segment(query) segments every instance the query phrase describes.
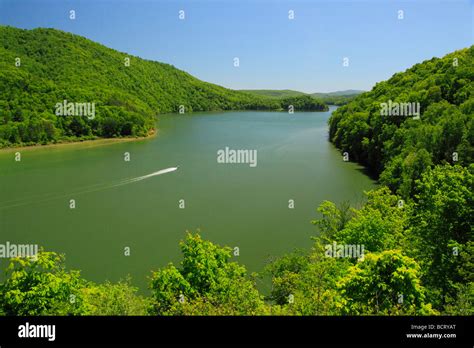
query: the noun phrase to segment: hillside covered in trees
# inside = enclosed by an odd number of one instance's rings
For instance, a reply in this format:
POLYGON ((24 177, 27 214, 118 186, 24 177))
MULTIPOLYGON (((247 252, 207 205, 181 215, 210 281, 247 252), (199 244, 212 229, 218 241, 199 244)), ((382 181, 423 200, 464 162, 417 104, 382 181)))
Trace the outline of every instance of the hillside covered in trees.
POLYGON ((299 96, 306 95, 306 93, 298 91, 285 89, 287 90, 271 90, 261 89, 249 90, 243 89, 245 90, 240 90, 240 91, 255 95, 267 97, 277 98, 281 98, 294 97, 299 96))
MULTIPOLYGON (((427 288, 426 297, 439 312, 473 313, 474 297, 473 237, 474 229, 474 45, 439 58, 435 58, 416 65, 404 72, 396 74, 388 80, 377 84, 372 90, 359 96, 352 102, 335 111, 329 121, 330 140, 352 160, 364 164, 379 178, 380 183, 398 197, 398 205, 406 217, 389 233, 394 239, 388 244, 378 235, 387 232, 387 222, 391 220, 388 214, 382 214, 383 219, 379 221, 368 219, 356 234, 347 239, 346 228, 339 228, 331 233, 339 240, 366 242, 366 238, 376 238, 384 247, 374 245, 374 249, 398 248, 405 255, 412 257, 419 264, 421 284, 427 288)), ((341 211, 332 207, 329 216, 341 216, 341 211)))
POLYGON ((340 91, 325 93, 312 93, 311 96, 315 98, 319 99, 330 105, 336 105, 340 106, 348 103, 354 99, 358 95, 365 92, 361 90, 343 90, 345 91, 340 91))
MULTIPOLYGON (((155 115, 164 113, 221 110, 282 110, 281 102, 273 99, 232 90, 199 80, 187 73, 167 64, 146 60, 116 51, 82 37, 54 29, 44 29, 24 30, 0 25, 0 147, 15 145, 43 144, 66 140, 90 139, 100 137, 145 136, 155 127, 155 115), (94 105, 94 114, 80 115, 68 107, 73 103, 94 105), (64 109, 72 111, 65 118, 63 109, 58 115, 58 103, 65 105, 64 109)), ((309 104, 300 102, 294 111, 325 109, 324 103, 315 101, 309 104)))
POLYGON ((263 90, 240 90, 254 95, 259 96, 282 99, 287 99, 293 97, 300 97, 309 96, 313 98, 321 101, 329 105, 344 105, 351 101, 358 95, 364 92, 360 90, 349 90, 332 92, 324 93, 312 93, 310 94, 293 90, 267 90, 261 89, 263 90))
POLYGON ((182 261, 153 271, 149 280, 149 295, 141 296, 128 280, 114 283, 97 284, 84 280, 77 271, 65 270, 63 257, 51 252, 41 252, 36 259, 13 258, 0 287, 0 314, 15 315, 306 315, 474 315, 474 223, 473 104, 473 47, 416 65, 403 73, 399 73, 335 112, 330 120, 331 140, 352 159, 368 165, 380 178, 382 186, 367 193, 367 201, 359 208, 327 201, 321 203, 317 210, 319 214, 312 222, 316 227, 313 247, 309 250, 301 250, 269 260, 267 266, 258 274, 249 274, 244 266, 239 264, 230 247, 222 247, 203 239, 196 233, 189 233, 181 243, 182 261), (420 102, 421 108, 420 117, 404 116, 382 116, 379 108, 390 99, 395 102, 420 102), (334 245, 364 246, 363 254, 358 257, 347 257, 327 250, 334 245), (264 278, 271 280, 271 292, 263 294, 256 284, 264 278), (75 301, 68 301, 73 294, 75 301))
POLYGON ((398 73, 388 80, 377 84, 372 90, 359 96, 352 102, 334 112, 329 122, 331 141, 344 152, 348 153, 351 160, 364 164, 376 175, 380 177, 380 181, 405 198, 410 197, 416 193, 414 189, 415 181, 421 178, 423 172, 434 165, 455 164, 467 166, 474 161, 474 46, 448 54, 442 58, 435 58, 416 65, 402 73, 398 73), (419 103, 420 115, 383 115, 383 104, 391 103, 419 103))

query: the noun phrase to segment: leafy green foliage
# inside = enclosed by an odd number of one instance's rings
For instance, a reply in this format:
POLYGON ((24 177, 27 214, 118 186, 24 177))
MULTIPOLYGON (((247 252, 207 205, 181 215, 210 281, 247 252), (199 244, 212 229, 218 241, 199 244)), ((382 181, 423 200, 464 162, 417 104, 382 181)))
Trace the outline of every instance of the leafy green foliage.
POLYGON ((231 261, 231 250, 227 247, 220 247, 208 241, 202 240, 198 234, 188 233, 185 241, 181 242, 181 250, 183 254, 183 260, 180 268, 170 265, 153 273, 151 279, 151 285, 153 304, 150 310, 151 314, 168 315, 184 314, 191 315, 250 315, 261 314, 265 312, 265 308, 263 300, 252 280, 248 279, 245 267, 231 261))
POLYGON ((468 168, 447 165, 426 171, 417 185, 416 203, 414 207, 416 213, 412 219, 414 241, 412 253, 420 259, 425 270, 424 278, 426 283, 433 292, 433 298, 438 306, 443 305, 447 296, 456 298, 457 284, 461 282, 472 281, 474 269, 467 270, 462 264, 468 260, 466 253, 470 250, 468 242, 472 242, 474 233, 474 164, 468 168), (465 261, 459 255, 462 251, 466 257, 465 261))
POLYGON ((321 218, 312 221, 312 225, 313 224, 319 227, 320 233, 320 238, 322 241, 330 243, 334 240, 336 233, 344 229, 348 221, 350 221, 356 212, 357 211, 351 208, 348 202, 345 202, 339 206, 332 202, 328 201, 323 201, 320 205, 317 210, 321 214, 321 218))
POLYGON ((321 217, 312 222, 321 230, 311 253, 295 253, 286 255, 272 262, 266 269, 272 279, 272 292, 269 298, 282 308, 284 314, 419 314, 423 315, 438 313, 465 315, 473 312, 474 304, 473 284, 474 280, 474 244, 472 240, 473 221, 472 168, 446 165, 424 172, 416 187, 418 193, 416 201, 403 202, 386 187, 368 192, 366 203, 359 209, 350 208, 345 204, 338 206, 331 202, 323 202, 318 209, 321 217), (334 243, 345 245, 364 245, 364 258, 335 258, 324 254, 324 247, 334 243), (288 303, 289 295, 293 295, 294 304, 288 303), (400 294, 403 294, 402 303, 398 303, 400 294))
POLYGON ((72 315, 85 314, 86 312, 81 291, 85 284, 78 271, 66 271, 64 267, 64 257, 51 252, 39 252, 36 258, 13 258, 7 269, 5 282, 0 285, 0 309, 7 315, 72 315))
MULTIPOLYGON (((413 258, 420 267, 420 279, 426 289, 425 294, 428 301, 438 310, 444 313, 465 315, 473 312, 473 291, 472 244, 474 225, 473 183, 474 135, 473 125, 474 119, 474 46, 416 65, 404 72, 396 74, 387 81, 379 83, 370 91, 359 96, 352 102, 334 112, 329 122, 331 141, 342 150, 349 152, 351 158, 368 166, 390 190, 406 201, 403 209, 397 211, 392 202, 383 209, 370 209, 370 202, 344 227, 329 234, 335 239, 347 242, 363 241, 370 251, 383 252, 388 249, 403 249, 403 255, 413 258), (419 102, 421 109, 419 120, 404 116, 381 116, 381 104, 389 102, 419 102)), ((326 215, 337 226, 337 209, 326 215)))
POLYGON ((350 90, 333 92, 325 93, 315 93, 309 94, 302 92, 291 90, 242 90, 240 91, 259 96, 274 98, 279 98, 279 99, 292 97, 303 96, 310 96, 321 101, 329 105, 344 105, 354 99, 356 95, 363 93, 363 91, 355 90, 350 90))
POLYGON ((305 93, 297 91, 291 90, 240 90, 240 91, 255 95, 274 98, 283 98, 299 96, 305 95, 305 93))
POLYGON ((333 92, 325 93, 313 93, 310 95, 323 101, 329 105, 336 105, 340 106, 348 103, 353 100, 357 96, 365 91, 359 90, 346 90, 342 91, 333 92))
POLYGON ((365 250, 375 252, 400 247, 400 244, 403 239, 404 229, 407 224, 407 212, 410 207, 403 205, 402 209, 398 204, 399 200, 397 196, 391 194, 387 187, 383 187, 379 189, 371 191, 367 193, 367 203, 359 210, 355 212, 353 217, 344 226, 333 234, 333 240, 339 243, 348 244, 357 244, 364 245, 365 250))
POLYGON ((340 149, 349 153, 351 159, 368 166, 376 175, 380 175, 381 182, 406 199, 413 195, 416 181, 426 169, 434 165, 456 162, 464 167, 473 162, 474 146, 474 132, 473 128, 474 116, 474 46, 448 54, 442 58, 435 58, 416 65, 404 72, 395 74, 390 80, 378 83, 372 90, 361 95, 347 105, 340 108, 334 112, 329 122, 330 128, 330 139, 340 149), (381 116, 381 104, 390 101, 397 102, 409 102, 420 103, 420 119, 416 120, 406 116, 381 116), (455 151, 458 158, 454 159, 455 151))
POLYGON ((97 315, 118 316, 141 315, 146 315, 149 304, 149 300, 137 294, 138 288, 131 286, 131 281, 129 278, 114 284, 108 281, 103 284, 96 284, 89 283, 88 287, 84 288, 82 291, 87 310, 87 315, 97 315))
POLYGON ((319 100, 307 95, 301 96, 288 97, 281 100, 281 105, 284 110, 288 110, 290 106, 293 106, 294 111, 327 111, 328 109, 327 105, 323 102, 319 100))
POLYGON ((0 146, 23 145, 71 140, 90 139, 102 137, 145 136, 154 128, 156 114, 178 112, 181 104, 186 112, 216 110, 274 110, 282 108, 278 101, 228 89, 201 81, 170 65, 146 60, 113 50, 79 36, 53 29, 24 30, 0 25, 0 146), (95 119, 77 116, 57 116, 55 105, 64 101, 82 103, 95 103, 95 119), (20 66, 15 66, 16 58, 20 58, 20 66), (130 58, 130 65, 126 66, 126 58, 130 58))
POLYGON ((309 253, 305 253, 300 251, 285 255, 269 264, 265 269, 263 274, 271 276, 272 286, 272 290, 268 299, 276 304, 272 308, 272 312, 277 314, 292 315, 335 315, 340 313, 339 300, 339 294, 337 290, 337 282, 344 273, 350 263, 347 260, 325 257, 323 245, 316 239, 316 243, 309 253))
POLYGON ((136 294, 137 289, 131 286, 129 280, 113 284, 108 282, 98 285, 83 279, 78 271, 66 271, 64 263, 64 256, 51 252, 40 251, 35 258, 12 258, 7 270, 5 282, 0 284, 0 313, 8 315, 142 315, 146 313, 147 302, 144 298, 136 294))
MULTIPOLYGON (((379 176, 382 187, 367 193, 367 202, 358 209, 325 201, 318 208, 321 217, 313 221, 320 231, 311 250, 294 252, 273 260, 260 275, 270 277, 272 288, 266 302, 255 286, 256 277, 248 275, 244 266, 232 261, 231 249, 204 240, 197 234, 188 234, 181 245, 183 260, 179 266, 171 264, 152 273, 150 282, 151 298, 141 298, 129 280, 99 285, 83 280, 78 271, 66 271, 63 256, 43 251, 35 258, 13 258, 7 270, 6 279, 0 286, 0 313, 8 315, 131 315, 259 315, 263 314, 314 315, 374 314, 379 315, 422 315, 437 314, 472 315, 474 306, 474 197, 473 62, 474 46, 437 59, 427 61, 376 85, 372 91, 363 94, 334 113, 330 120, 330 139, 341 149, 350 153, 351 158, 366 165, 379 176), (380 115, 380 103, 389 101, 421 102, 421 120, 404 117, 380 115), (363 258, 342 258, 328 256, 324 250, 333 243, 365 246, 363 258)), ((1 27, 0 84, 10 87, 0 89, 0 145, 47 142, 68 137, 74 139, 99 136, 121 136, 145 134, 153 125, 153 116, 158 112, 175 111, 180 104, 191 110, 210 110, 240 108, 285 108, 292 104, 298 110, 324 110, 325 104, 307 95, 293 95, 278 99, 266 99, 204 83, 168 65, 132 58, 131 66, 118 68, 125 55, 79 37, 53 30, 40 29, 29 31, 1 27), (97 101, 99 113, 95 120, 56 117, 50 108, 59 100, 77 98, 97 101), (22 68, 14 67, 11 62, 18 56, 22 57, 22 68)))
POLYGON ((349 268, 347 275, 341 279, 339 286, 343 297, 341 307, 344 313, 355 315, 365 314, 400 315, 411 315, 420 314, 424 315, 435 314, 430 305, 426 303, 425 289, 421 286, 420 277, 420 266, 412 259, 403 255, 400 250, 388 250, 377 254, 369 253, 365 255, 364 260, 349 268))

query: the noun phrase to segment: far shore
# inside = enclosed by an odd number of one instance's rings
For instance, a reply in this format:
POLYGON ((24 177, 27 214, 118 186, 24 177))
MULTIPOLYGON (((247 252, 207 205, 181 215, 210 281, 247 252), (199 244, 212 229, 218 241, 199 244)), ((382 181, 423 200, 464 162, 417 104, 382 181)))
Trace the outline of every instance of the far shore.
POLYGON ((130 142, 149 139, 157 135, 157 129, 152 129, 147 136, 141 137, 133 137, 111 138, 100 138, 88 140, 78 141, 67 141, 43 145, 39 144, 28 146, 8 147, 0 149, 0 153, 7 153, 26 150, 28 151, 33 150, 37 150, 51 148, 69 147, 85 145, 100 146, 113 144, 123 142, 130 142))
MULTIPOLYGON (((150 131, 148 135, 143 137, 133 137, 111 138, 103 138, 99 137, 95 139, 83 140, 62 141, 55 143, 51 143, 43 145, 41 144, 37 144, 25 146, 15 146, 0 148, 0 154, 5 153, 9 153, 19 151, 27 151, 51 148, 69 147, 78 146, 100 146, 123 142, 128 142, 144 140, 152 138, 158 134, 158 130, 155 128, 150 131)), ((226 110, 204 111, 199 111, 188 113, 189 115, 196 114, 205 113, 207 114, 212 113, 235 112, 235 111, 242 112, 288 112, 282 109, 280 110, 226 110)), ((339 107, 335 105, 328 105, 328 110, 310 111, 296 111, 299 113, 326 112, 331 111, 331 107, 339 107)), ((175 115, 175 113, 161 114, 160 116, 175 115)))

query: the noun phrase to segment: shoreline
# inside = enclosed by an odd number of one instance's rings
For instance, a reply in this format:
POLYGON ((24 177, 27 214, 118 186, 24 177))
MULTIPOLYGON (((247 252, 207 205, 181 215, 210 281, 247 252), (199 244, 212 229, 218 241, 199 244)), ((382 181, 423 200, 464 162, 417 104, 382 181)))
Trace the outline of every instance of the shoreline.
MULTIPOLYGON (((284 109, 273 109, 265 110, 261 109, 253 110, 241 110, 238 109, 234 110, 219 110, 201 111, 197 111, 187 112, 184 114, 178 114, 175 112, 165 113, 157 115, 157 117, 174 115, 183 116, 187 116, 203 114, 229 113, 236 112, 243 112, 241 113, 250 112, 261 112, 284 113, 288 113, 288 111, 284 109)), ((307 110, 296 110, 293 114, 302 113, 316 113, 331 112, 331 107, 338 108, 341 106, 335 105, 328 105, 328 110, 319 110, 315 111, 307 110)))
POLYGON ((28 151, 44 149, 53 148, 58 148, 71 146, 90 145, 104 146, 123 142, 130 142, 150 139, 156 136, 159 130, 156 129, 152 129, 147 136, 139 137, 108 138, 99 138, 94 139, 79 141, 68 141, 57 143, 53 143, 44 145, 38 144, 27 146, 20 146, 1 148, 0 150, 0 154, 26 150, 28 151))
MULTIPOLYGON (((91 145, 102 146, 116 143, 137 141, 150 139, 156 136, 158 132, 157 127, 149 131, 148 136, 140 137, 108 138, 103 138, 99 137, 95 139, 84 140, 80 141, 80 140, 67 141, 42 145, 43 144, 37 144, 26 146, 16 146, 0 148, 0 154, 26 150, 28 151, 51 148, 58 148, 77 145, 91 145)), ((204 113, 210 113, 241 112, 288 112, 282 109, 283 110, 232 110, 210 111, 197 111, 188 113, 188 115, 204 113)), ((296 112, 302 113, 325 112, 331 111, 331 107, 339 107, 335 105, 328 105, 328 110, 308 111, 303 110, 296 112)), ((157 116, 175 115, 175 113, 166 113, 157 116)))

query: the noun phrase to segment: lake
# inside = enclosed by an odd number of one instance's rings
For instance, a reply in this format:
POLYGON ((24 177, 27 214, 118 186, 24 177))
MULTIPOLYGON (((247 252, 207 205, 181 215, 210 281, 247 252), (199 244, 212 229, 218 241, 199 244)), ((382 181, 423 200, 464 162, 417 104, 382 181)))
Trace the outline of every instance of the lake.
MULTIPOLYGON (((359 165, 342 161, 342 156, 328 141, 327 121, 334 106, 327 112, 313 112, 289 114, 284 112, 234 112, 196 113, 192 115, 166 115, 158 117, 158 135, 150 139, 99 146, 93 143, 21 150, 21 162, 14 162, 14 152, 0 152, 0 243, 31 243, 65 254, 68 268, 81 270, 83 277, 92 281, 117 280, 130 274, 135 285, 145 290, 150 271, 180 260, 179 242, 187 231, 200 230, 203 237, 217 243, 239 248, 239 256, 234 258, 252 271, 259 271, 269 257, 281 255, 296 248, 309 248, 312 243, 310 237, 317 234, 317 229, 309 222, 317 216, 316 208, 324 200, 349 201, 358 206, 364 199, 363 191, 375 187, 374 181, 367 177, 359 165), (217 163, 217 152, 226 148, 238 150, 256 150, 257 157, 256 166, 243 163, 217 163), (157 171, 178 166, 177 170, 158 175, 146 176, 157 171), (75 199, 75 209, 70 209, 70 199, 75 199), (294 200, 294 209, 289 209, 289 200, 294 200), (126 151, 130 154, 130 161, 124 161, 126 151), (130 256, 124 255, 126 246, 130 249, 130 256)), ((7 262, 4 258, 0 263, 3 271, 7 262)))

